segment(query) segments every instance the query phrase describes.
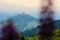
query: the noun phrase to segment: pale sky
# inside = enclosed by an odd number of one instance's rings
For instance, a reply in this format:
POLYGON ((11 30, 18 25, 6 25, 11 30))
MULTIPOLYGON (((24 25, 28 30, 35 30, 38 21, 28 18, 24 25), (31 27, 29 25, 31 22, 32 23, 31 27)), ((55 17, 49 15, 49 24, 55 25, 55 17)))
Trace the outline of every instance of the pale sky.
MULTIPOLYGON (((1 19, 5 19, 5 17, 8 18, 6 17, 13 15, 11 16, 15 15, 19 13, 25 12, 25 13, 33 16, 37 18, 38 16, 39 10, 40 8, 38 7, 41 7, 41 0, 0 0, 0 16, 1 14, 0 19, 3 15, 3 18, 1 19), (6 16, 4 16, 5 13, 6 16)), ((54 15, 56 15, 56 19, 60 19, 59 16, 60 18, 60 0, 54 0, 53 4, 54 2, 54 10, 56 14, 54 15)))

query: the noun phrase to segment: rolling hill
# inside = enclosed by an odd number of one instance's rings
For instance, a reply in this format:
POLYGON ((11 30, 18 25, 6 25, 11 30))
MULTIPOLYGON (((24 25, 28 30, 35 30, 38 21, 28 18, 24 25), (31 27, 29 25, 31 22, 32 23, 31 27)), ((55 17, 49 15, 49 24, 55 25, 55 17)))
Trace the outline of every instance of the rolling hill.
MULTIPOLYGON (((12 17, 11 18, 16 26, 16 28, 19 32, 19 33, 23 32, 22 33, 25 37, 29 37, 33 35, 36 36, 38 31, 38 26, 37 28, 38 24, 38 19, 35 18, 29 15, 25 14, 20 14, 16 15, 12 17)), ((55 25, 55 29, 56 29, 60 28, 60 20, 56 20, 54 21, 55 25)), ((4 21, 3 20, 3 22, 4 22, 4 21)))
MULTIPOLYGON (((36 28, 29 30, 24 31, 22 34, 26 37, 31 37, 33 34, 34 36, 38 35, 38 25, 36 28)), ((55 23, 54 27, 55 25, 55 30, 60 29, 60 20, 57 20, 53 22, 55 23)))
POLYGON ((35 18, 29 15, 25 14, 19 14, 17 15, 16 15, 11 18, 16 26, 17 30, 19 30, 19 32, 22 31, 22 32, 26 30, 30 30, 36 28, 38 24, 38 19, 35 18))

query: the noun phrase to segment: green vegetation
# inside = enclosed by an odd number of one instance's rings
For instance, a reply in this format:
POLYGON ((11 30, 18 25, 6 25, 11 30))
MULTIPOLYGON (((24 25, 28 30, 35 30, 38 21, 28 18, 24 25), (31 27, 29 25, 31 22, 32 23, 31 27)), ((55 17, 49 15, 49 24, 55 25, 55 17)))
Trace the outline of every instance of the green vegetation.
MULTIPOLYGON (((24 38, 24 40, 39 40, 39 37, 37 36, 32 35, 31 37, 27 37, 27 38, 22 35, 20 35, 21 37, 19 38, 24 38)), ((59 29, 55 31, 54 40, 60 40, 60 29, 59 29)))
POLYGON ((55 31, 55 40, 60 40, 60 29, 59 29, 55 31))
POLYGON ((39 40, 38 36, 33 36, 35 37, 30 37, 24 39, 26 40, 39 40))

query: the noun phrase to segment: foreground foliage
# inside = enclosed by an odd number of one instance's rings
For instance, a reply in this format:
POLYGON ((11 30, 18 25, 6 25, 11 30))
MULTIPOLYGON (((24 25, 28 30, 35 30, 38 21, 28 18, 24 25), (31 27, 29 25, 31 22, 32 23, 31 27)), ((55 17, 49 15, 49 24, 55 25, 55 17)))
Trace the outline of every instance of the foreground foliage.
MULTIPOLYGON (((60 40, 60 29, 59 29, 55 31, 54 40, 60 40)), ((39 37, 37 36, 32 35, 34 36, 30 37, 26 37, 28 38, 24 37, 24 40, 39 40, 39 37)))

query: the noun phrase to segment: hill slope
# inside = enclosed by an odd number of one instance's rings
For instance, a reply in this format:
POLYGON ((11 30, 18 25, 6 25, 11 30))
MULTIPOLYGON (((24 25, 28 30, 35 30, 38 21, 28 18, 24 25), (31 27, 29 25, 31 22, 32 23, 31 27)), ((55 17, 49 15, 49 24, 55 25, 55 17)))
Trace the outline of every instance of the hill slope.
MULTIPOLYGON (((24 31, 22 34, 24 34, 25 37, 30 37, 34 35, 34 36, 38 35, 38 29, 39 31, 38 27, 38 25, 36 28, 29 30, 24 31)), ((55 25, 55 29, 60 29, 60 20, 56 20, 55 22, 54 20, 55 25)))
POLYGON ((25 14, 19 14, 11 18, 14 22, 14 23, 17 27, 16 28, 20 31, 30 30, 37 27, 38 23, 38 19, 35 18, 29 15, 25 14))

